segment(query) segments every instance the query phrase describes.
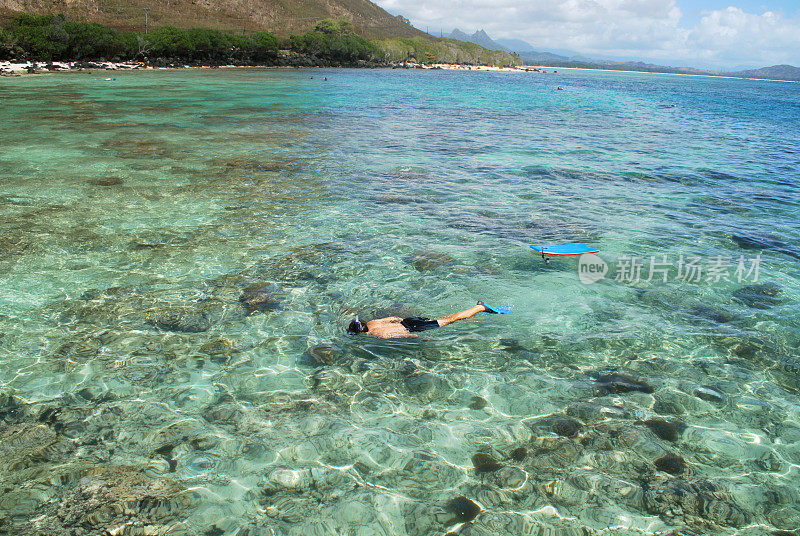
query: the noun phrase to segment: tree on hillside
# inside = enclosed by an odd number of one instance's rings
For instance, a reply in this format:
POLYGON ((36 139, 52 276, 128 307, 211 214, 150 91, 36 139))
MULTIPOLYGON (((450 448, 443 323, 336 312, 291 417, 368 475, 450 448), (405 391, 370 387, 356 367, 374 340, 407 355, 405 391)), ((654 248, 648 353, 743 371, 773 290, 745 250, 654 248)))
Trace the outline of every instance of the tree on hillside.
POLYGON ((299 36, 295 35, 290 36, 289 45, 292 50, 299 53, 313 56, 320 59, 334 63, 350 63, 358 61, 370 61, 374 60, 378 52, 377 46, 354 33, 352 23, 346 19, 335 21, 331 19, 323 19, 316 24, 313 30, 299 36))
POLYGON ((318 21, 314 27, 313 31, 328 34, 354 34, 354 27, 352 22, 343 17, 337 20, 329 19, 325 19, 318 21))

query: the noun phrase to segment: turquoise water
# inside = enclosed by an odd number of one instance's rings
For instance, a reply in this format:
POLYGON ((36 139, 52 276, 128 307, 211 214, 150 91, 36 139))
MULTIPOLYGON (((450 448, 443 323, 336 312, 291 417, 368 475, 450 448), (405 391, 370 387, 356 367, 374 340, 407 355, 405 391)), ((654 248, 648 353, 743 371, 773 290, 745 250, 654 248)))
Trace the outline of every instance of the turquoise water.
POLYGON ((765 534, 800 527, 800 305, 800 197, 800 91, 792 83, 604 72, 515 73, 379 70, 224 70, 121 73, 110 83, 93 74, 65 74, 4 79, 0 84, 0 442, 0 532, 19 534, 335 535, 520 534, 765 534), (514 308, 509 315, 476 317, 407 341, 347 336, 352 316, 439 316, 471 306, 478 300, 514 308), (598 247, 611 272, 601 282, 582 284, 574 258, 543 263, 527 246, 547 242, 586 242, 598 247), (681 255, 708 269, 718 257, 727 261, 726 278, 685 282, 676 277, 681 255), (625 265, 633 255, 643 265, 639 282, 625 276, 625 265), (666 262, 667 278, 647 278, 652 257, 666 262), (739 259, 760 273, 736 273, 739 259))

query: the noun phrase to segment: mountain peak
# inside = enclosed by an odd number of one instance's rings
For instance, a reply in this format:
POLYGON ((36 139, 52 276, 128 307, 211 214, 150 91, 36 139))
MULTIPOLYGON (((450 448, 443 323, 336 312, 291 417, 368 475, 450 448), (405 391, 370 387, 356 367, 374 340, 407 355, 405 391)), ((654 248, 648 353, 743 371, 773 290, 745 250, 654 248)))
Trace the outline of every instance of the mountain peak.
POLYGON ((477 31, 471 35, 466 34, 456 27, 448 36, 450 38, 477 44, 489 50, 497 50, 508 51, 508 49, 492 39, 483 29, 477 31))

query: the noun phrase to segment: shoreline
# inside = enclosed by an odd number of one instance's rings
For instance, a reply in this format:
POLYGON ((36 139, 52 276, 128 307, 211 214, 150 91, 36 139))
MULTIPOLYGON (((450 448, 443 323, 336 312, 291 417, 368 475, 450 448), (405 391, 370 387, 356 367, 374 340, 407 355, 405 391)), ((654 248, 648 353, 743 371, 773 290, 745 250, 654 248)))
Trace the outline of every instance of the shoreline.
POLYGON ((754 78, 707 74, 685 73, 675 73, 613 69, 599 69, 576 67, 531 65, 511 66, 495 66, 439 63, 433 64, 413 62, 377 63, 360 63, 349 65, 332 65, 314 64, 310 60, 302 63, 289 61, 283 63, 255 65, 199 65, 179 64, 157 65, 146 62, 101 62, 97 61, 75 62, 16 62, 4 61, 0 62, 0 77, 66 72, 83 72, 91 70, 98 70, 112 72, 122 71, 157 70, 245 69, 260 68, 267 69, 290 68, 371 68, 467 71, 501 72, 523 72, 549 73, 554 73, 560 70, 589 71, 696 77, 790 83, 800 83, 800 81, 762 78, 754 78))
POLYGON ((344 65, 326 65, 288 64, 238 65, 233 64, 221 65, 203 65, 173 64, 162 66, 146 62, 97 62, 93 61, 81 62, 19 62, 1 61, 0 66, 0 76, 19 76, 31 74, 42 74, 64 72, 81 72, 96 70, 112 72, 168 70, 217 69, 243 69, 262 68, 266 69, 287 68, 377 68, 400 69, 477 71, 506 72, 545 72, 543 68, 528 66, 497 66, 454 64, 428 64, 413 62, 383 63, 344 65))

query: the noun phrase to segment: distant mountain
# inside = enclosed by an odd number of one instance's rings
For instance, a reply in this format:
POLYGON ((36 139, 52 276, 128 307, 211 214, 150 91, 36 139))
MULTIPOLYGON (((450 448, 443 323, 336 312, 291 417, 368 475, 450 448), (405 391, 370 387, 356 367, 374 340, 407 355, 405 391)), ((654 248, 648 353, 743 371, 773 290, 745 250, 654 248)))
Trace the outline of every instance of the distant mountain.
POLYGON ((489 50, 495 50, 510 51, 510 50, 490 38, 488 34, 483 30, 476 31, 473 35, 469 35, 457 28, 448 35, 449 38, 477 44, 489 50))
POLYGON ((495 41, 506 48, 506 50, 517 53, 524 62, 530 64, 545 62, 572 61, 594 61, 587 58, 579 56, 575 53, 567 53, 570 55, 559 54, 537 50, 528 42, 518 39, 499 39, 495 41))
POLYGON ((520 52, 520 57, 524 63, 531 64, 536 64, 550 62, 556 62, 575 61, 568 57, 546 52, 528 51, 530 52, 520 52))
POLYGON ((536 52, 533 46, 525 41, 518 39, 497 39, 496 42, 504 47, 510 51, 519 53, 530 52, 536 52))
POLYGON ((800 68, 789 65, 778 65, 757 69, 739 71, 724 73, 725 75, 746 78, 755 78, 777 80, 800 81, 800 68))

